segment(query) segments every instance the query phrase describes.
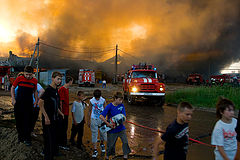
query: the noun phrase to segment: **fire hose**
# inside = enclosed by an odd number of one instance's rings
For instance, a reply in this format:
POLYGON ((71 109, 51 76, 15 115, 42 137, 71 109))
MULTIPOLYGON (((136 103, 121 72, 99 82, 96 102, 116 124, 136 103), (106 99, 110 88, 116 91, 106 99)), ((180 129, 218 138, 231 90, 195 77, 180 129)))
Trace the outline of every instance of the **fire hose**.
MULTIPOLYGON (((150 130, 156 132, 165 133, 165 131, 156 129, 141 125, 131 122, 126 120, 127 123, 132 124, 139 127, 150 130)), ((200 141, 192 138, 189 138, 189 140, 195 143, 201 144, 207 146, 212 147, 216 147, 213 145, 211 145, 200 141)), ((203 137, 206 137, 206 135, 197 137, 199 139, 203 137)), ((208 137, 210 134, 207 134, 208 137)))

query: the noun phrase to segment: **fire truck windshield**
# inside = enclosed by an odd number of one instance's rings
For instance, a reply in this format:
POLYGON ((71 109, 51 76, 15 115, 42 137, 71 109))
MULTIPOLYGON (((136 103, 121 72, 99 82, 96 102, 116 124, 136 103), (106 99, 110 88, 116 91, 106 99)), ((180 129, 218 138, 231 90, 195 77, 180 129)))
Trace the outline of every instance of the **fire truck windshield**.
POLYGON ((146 71, 136 71, 132 73, 132 78, 157 78, 157 73, 156 72, 146 71))

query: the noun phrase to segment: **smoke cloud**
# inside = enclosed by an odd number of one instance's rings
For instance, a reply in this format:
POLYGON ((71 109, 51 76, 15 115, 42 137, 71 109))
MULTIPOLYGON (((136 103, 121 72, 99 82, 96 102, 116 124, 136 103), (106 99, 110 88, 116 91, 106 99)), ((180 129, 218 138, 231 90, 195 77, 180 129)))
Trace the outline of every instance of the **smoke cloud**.
POLYGON ((17 39, 18 45, 23 49, 26 43, 32 44, 27 36, 26 31, 29 37, 33 36, 34 30, 36 30, 41 41, 68 50, 74 50, 79 52, 77 53, 64 51, 52 48, 46 45, 40 44, 41 56, 41 64, 44 66, 58 67, 81 66, 100 67, 98 62, 101 62, 115 55, 115 51, 98 52, 113 49, 117 43, 119 48, 129 54, 118 51, 122 58, 122 65, 130 65, 137 62, 142 61, 155 64, 161 72, 177 76, 184 76, 189 73, 196 72, 201 73, 206 75, 215 73, 234 62, 239 61, 240 55, 240 0, 203 0, 199 1, 187 0, 147 0, 120 0, 93 0, 89 1, 79 0, 65 0, 61 1, 53 0, 46 0, 35 3, 27 1, 22 3, 12 0, 4 2, 12 7, 8 13, 17 13, 17 23, 21 28, 23 32, 17 39), (92 62, 90 63, 78 60, 87 60, 92 62), (24 25, 20 23, 20 18, 24 25))

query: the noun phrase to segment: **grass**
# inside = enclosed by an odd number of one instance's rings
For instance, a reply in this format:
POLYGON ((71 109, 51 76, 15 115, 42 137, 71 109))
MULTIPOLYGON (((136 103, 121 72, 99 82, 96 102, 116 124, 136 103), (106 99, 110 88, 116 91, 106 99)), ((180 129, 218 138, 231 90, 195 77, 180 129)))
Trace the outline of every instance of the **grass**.
POLYGON ((222 96, 231 100, 234 102, 236 108, 240 109, 240 89, 239 87, 235 88, 230 86, 214 86, 210 87, 204 86, 198 86, 200 87, 191 88, 187 88, 178 90, 172 93, 166 94, 166 102, 169 103, 174 103, 178 104, 180 102, 185 101, 190 102, 193 106, 200 107, 215 108, 219 96, 222 96))

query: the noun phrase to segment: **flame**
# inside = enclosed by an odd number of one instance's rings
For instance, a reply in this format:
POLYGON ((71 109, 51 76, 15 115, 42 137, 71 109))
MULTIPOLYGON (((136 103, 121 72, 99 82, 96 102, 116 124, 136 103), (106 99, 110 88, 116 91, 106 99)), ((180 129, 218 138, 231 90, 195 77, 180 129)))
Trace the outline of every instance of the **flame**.
MULTIPOLYGON (((82 47, 88 47, 94 53, 96 47, 100 50, 105 50, 110 47, 114 49, 116 44, 123 50, 134 54, 135 57, 144 57, 148 62, 156 61, 167 68, 173 64, 183 64, 193 60, 196 68, 205 61, 211 57, 212 59, 217 58, 223 64, 228 64, 231 60, 225 61, 229 57, 234 57, 236 60, 239 56, 236 43, 239 38, 239 22, 239 1, 235 1, 230 3, 226 0, 214 0, 210 1, 206 0, 198 1, 187 0, 183 2, 145 0, 133 1, 120 1, 98 0, 85 1, 83 0, 42 0, 38 1, 20 0, 2 0, 0 7, 0 56, 8 56, 8 51, 12 50, 14 54, 21 55, 28 55, 32 53, 38 36, 41 40, 53 45, 71 50, 82 50, 82 47), (223 54, 219 55, 208 51, 211 50, 220 50, 232 55, 227 57, 223 54), (227 51, 233 49, 232 53, 227 51)), ((50 59, 64 57, 101 61, 111 58, 115 55, 115 50, 105 53, 86 54, 70 53, 40 46, 41 51, 49 51, 47 55, 50 59), (51 53, 57 54, 58 57, 51 56, 51 53)), ((123 52, 120 56, 125 56, 123 52)))
POLYGON ((14 40, 16 35, 15 34, 15 33, 8 28, 11 28, 7 26, 6 28, 3 24, 4 23, 0 21, 0 42, 4 42, 5 43, 10 42, 14 40))

